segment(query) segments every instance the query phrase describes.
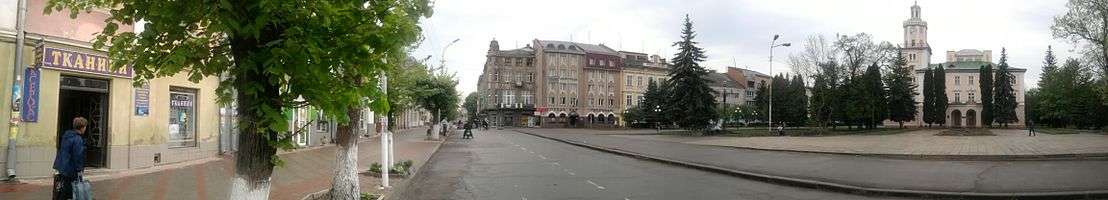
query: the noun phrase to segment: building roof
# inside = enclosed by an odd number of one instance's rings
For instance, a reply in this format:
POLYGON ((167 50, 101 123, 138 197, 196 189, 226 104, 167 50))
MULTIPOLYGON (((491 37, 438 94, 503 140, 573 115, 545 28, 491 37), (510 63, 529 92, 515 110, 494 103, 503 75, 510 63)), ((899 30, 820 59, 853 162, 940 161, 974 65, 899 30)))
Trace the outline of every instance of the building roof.
POLYGON ((707 84, 712 87, 720 87, 737 88, 741 88, 741 84, 736 81, 730 79, 726 74, 722 73, 717 73, 713 72, 708 74, 705 78, 710 81, 712 81, 707 84))
POLYGON ((499 56, 511 56, 522 57, 533 56, 534 54, 534 49, 529 46, 521 48, 508 50, 500 51, 498 53, 499 56))
POLYGON ((545 46, 544 51, 557 51, 571 53, 579 53, 601 54, 619 56, 619 52, 602 44, 597 45, 595 44, 588 44, 573 42, 566 41, 546 40, 537 40, 539 45, 545 46), (549 48, 554 47, 556 48, 549 48))

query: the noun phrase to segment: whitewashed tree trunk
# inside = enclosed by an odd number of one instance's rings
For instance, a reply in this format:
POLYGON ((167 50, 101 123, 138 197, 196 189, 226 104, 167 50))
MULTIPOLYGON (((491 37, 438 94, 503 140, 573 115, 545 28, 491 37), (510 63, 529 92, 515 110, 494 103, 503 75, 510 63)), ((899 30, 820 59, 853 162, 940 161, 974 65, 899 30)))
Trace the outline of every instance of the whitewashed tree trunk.
POLYGON ((361 116, 356 108, 351 108, 347 111, 347 115, 350 119, 350 123, 339 125, 336 130, 336 142, 339 147, 335 165, 334 176, 332 179, 332 187, 329 193, 330 198, 334 200, 351 200, 358 199, 360 195, 359 183, 357 173, 357 157, 358 153, 357 140, 357 136, 353 125, 359 122, 361 116))
POLYGON ((270 187, 268 176, 264 181, 259 182, 255 181, 247 181, 250 179, 240 175, 236 175, 233 179, 231 183, 230 199, 235 200, 263 200, 268 199, 270 187))
POLYGON ((234 157, 234 175, 232 179, 228 199, 237 200, 266 200, 269 196, 271 175, 274 167, 273 158, 276 154, 276 147, 270 145, 267 138, 276 138, 280 136, 277 132, 266 129, 268 124, 260 123, 259 108, 280 106, 280 100, 265 97, 279 96, 279 87, 272 84, 267 84, 268 77, 256 70, 252 71, 246 69, 247 73, 237 74, 236 79, 249 82, 260 83, 260 88, 244 88, 249 84, 239 84, 235 86, 238 91, 258 91, 249 95, 245 92, 239 92, 235 93, 238 104, 239 122, 238 127, 239 131, 237 143, 239 148, 234 157))

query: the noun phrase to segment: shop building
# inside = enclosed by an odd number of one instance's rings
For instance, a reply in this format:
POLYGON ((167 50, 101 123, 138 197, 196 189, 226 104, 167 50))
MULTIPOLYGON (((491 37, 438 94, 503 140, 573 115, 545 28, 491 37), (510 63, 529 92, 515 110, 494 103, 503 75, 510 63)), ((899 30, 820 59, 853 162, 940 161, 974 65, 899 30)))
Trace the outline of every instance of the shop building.
MULTIPOLYGON (((18 132, 13 133, 9 123, 0 123, 0 145, 6 150, 9 138, 16 139, 15 167, 18 177, 46 177, 53 173, 52 166, 59 136, 65 130, 70 129, 72 118, 79 116, 87 118, 90 124, 84 137, 87 145, 86 171, 133 169, 213 157, 220 153, 220 140, 232 137, 219 137, 221 126, 227 124, 221 116, 221 105, 217 104, 215 90, 219 82, 218 77, 207 77, 195 82, 189 81, 185 74, 154 79, 135 85, 131 68, 110 69, 111 63, 106 52, 101 49, 92 49, 90 41, 104 26, 104 20, 110 15, 104 9, 78 14, 76 19, 69 18, 67 10, 48 15, 41 14, 47 0, 27 0, 26 45, 17 49, 23 52, 22 58, 15 58, 15 27, 7 22, 14 19, 14 11, 4 10, 0 17, 0 81, 3 85, 0 93, 13 94, 12 82, 16 59, 20 59, 28 67, 22 79, 23 84, 18 91, 23 97, 15 106, 19 111, 18 132)), ((0 99, 0 111, 9 111, 14 107, 7 95, 0 99)), ((119 31, 133 31, 134 27, 120 24, 119 31)), ((0 4, 16 5, 14 0, 0 0, 0 4)), ((0 165, 6 165, 6 154, 0 154, 0 165)), ((0 121, 9 121, 12 116, 0 114, 0 121)))

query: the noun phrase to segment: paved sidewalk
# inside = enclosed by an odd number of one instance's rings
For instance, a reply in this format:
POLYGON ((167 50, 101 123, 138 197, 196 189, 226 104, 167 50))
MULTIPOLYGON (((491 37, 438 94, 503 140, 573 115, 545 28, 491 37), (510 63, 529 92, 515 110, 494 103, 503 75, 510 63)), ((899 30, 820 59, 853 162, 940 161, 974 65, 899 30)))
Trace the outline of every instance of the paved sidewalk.
POLYGON ((986 196, 1020 196, 1108 194, 1108 161, 1098 160, 1022 161, 957 161, 911 160, 829 154, 753 150, 639 139, 591 134, 575 134, 563 129, 519 129, 517 131, 612 152, 634 155, 698 168, 809 186, 861 191, 911 194, 986 196))
MULTIPOLYGON (((124 173, 97 178, 91 178, 94 196, 98 199, 223 199, 227 198, 230 179, 233 175, 233 159, 229 156, 212 161, 182 166, 158 167, 145 173, 124 173)), ((285 153, 280 155, 285 162, 285 166, 277 167, 272 178, 270 197, 276 200, 298 200, 309 194, 323 190, 330 186, 334 165, 336 146, 330 145, 324 147, 285 153)), ((396 139, 395 144, 397 160, 414 160, 413 169, 419 169, 440 145, 441 141, 424 141, 426 129, 407 129, 395 134, 396 139)), ((26 180, 21 184, 0 184, 0 199, 7 200, 32 199, 49 199, 50 180, 26 180)), ((366 171, 371 163, 380 161, 380 141, 378 137, 359 140, 359 171, 366 171)), ((359 179, 362 192, 379 192, 380 179, 360 174, 359 179)), ((402 183, 407 179, 393 179, 389 181, 394 185, 402 183)))
MULTIPOLYGON (((643 131, 628 130, 626 134, 617 137, 687 143, 691 144, 725 146, 755 149, 854 154, 911 155, 939 155, 981 157, 998 157, 1002 156, 1017 157, 1064 157, 1068 155, 1104 157, 1108 155, 1108 135, 1092 134, 1087 133, 1058 135, 1042 134, 1032 137, 1027 136, 1026 130, 1008 129, 991 129, 996 136, 935 136, 941 130, 918 130, 905 133, 888 135, 853 135, 810 137, 743 137, 715 136, 649 135, 639 134, 643 131)), ((604 134, 612 134, 608 131, 604 134)))

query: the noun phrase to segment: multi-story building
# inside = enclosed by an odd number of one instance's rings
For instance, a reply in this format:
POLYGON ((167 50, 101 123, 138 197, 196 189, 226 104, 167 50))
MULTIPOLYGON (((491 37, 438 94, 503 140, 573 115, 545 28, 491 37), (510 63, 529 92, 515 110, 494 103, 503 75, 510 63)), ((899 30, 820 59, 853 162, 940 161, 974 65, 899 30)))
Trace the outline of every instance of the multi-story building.
POLYGON ((724 105, 737 106, 745 103, 745 100, 743 96, 745 90, 739 82, 731 78, 725 73, 718 73, 712 70, 704 79, 711 81, 707 84, 714 92, 715 99, 718 104, 724 105))
POLYGON ((726 76, 732 80, 736 81, 741 89, 741 95, 743 102, 737 104, 741 105, 749 103, 754 103, 759 88, 772 83, 772 78, 768 75, 755 71, 743 68, 727 67, 726 76))
MULTIPOLYGON (((954 127, 979 127, 984 124, 979 120, 982 106, 978 98, 980 85, 979 68, 985 65, 993 65, 996 69, 996 64, 992 63, 992 52, 988 50, 978 50, 968 49, 957 51, 947 51, 946 63, 930 64, 931 49, 928 44, 927 35, 927 23, 921 19, 921 9, 917 4, 910 7, 911 17, 903 23, 904 39, 902 51, 910 66, 915 73, 913 84, 917 86, 915 99, 917 106, 917 116, 915 121, 904 123, 917 126, 923 126, 922 113, 923 93, 922 83, 925 69, 919 67, 935 68, 941 65, 945 68, 946 77, 942 80, 946 82, 946 93, 949 105, 946 111, 947 125, 954 127)), ((1016 110, 1018 122, 1024 121, 1023 75, 1027 70, 1013 67, 1009 69, 1014 77, 1012 85, 1018 106, 1016 110)), ((887 120, 886 125, 897 124, 887 120)), ((1012 123, 1018 126, 1023 123, 1012 123)))
MULTIPOLYGON (((47 177, 53 174, 52 166, 58 139, 66 129, 71 129, 72 118, 83 117, 89 120, 88 129, 84 136, 86 140, 86 166, 90 169, 103 169, 116 170, 142 168, 218 156, 227 142, 220 134, 222 121, 221 106, 216 103, 216 88, 219 83, 218 77, 205 77, 194 82, 184 73, 149 80, 141 86, 134 86, 132 68, 110 69, 111 61, 104 49, 93 48, 91 43, 96 33, 102 30, 110 13, 105 10, 95 10, 79 13, 72 19, 67 12, 42 13, 48 0, 27 0, 24 46, 16 46, 17 34, 15 6, 0 6, 0 45, 0 83, 11 85, 17 58, 28 68, 23 70, 22 99, 16 105, 20 106, 18 133, 9 133, 11 116, 7 114, 0 115, 0 148, 6 150, 9 139, 16 139, 15 172, 20 177, 47 177), (19 57, 14 56, 17 51, 23 54, 19 57)), ((0 102, 0 111, 9 112, 13 105, 7 95, 0 102)), ((137 30, 132 25, 119 24, 118 32, 131 32, 137 30)), ((6 161, 5 154, 0 152, 0 165, 10 165, 6 161)), ((5 85, 0 93, 12 94, 12 87, 5 85)), ((0 4, 15 5, 14 0, 0 0, 0 4)))
POLYGON ((619 110, 617 100, 622 94, 619 90, 619 81, 623 64, 623 60, 620 53, 602 44, 598 45, 586 44, 578 44, 585 52, 587 61, 582 69, 584 79, 580 80, 582 99, 588 101, 588 103, 583 103, 580 107, 579 113, 585 113, 582 121, 584 125, 591 127, 606 127, 615 126, 617 121, 616 114, 619 110))
POLYGON ((495 126, 534 126, 539 122, 535 114, 536 71, 535 64, 535 50, 528 45, 523 48, 500 51, 498 43, 495 39, 490 42, 489 50, 486 55, 487 59, 482 74, 479 78, 478 92, 482 99, 479 110, 483 119, 495 126))
MULTIPOLYGON (((624 66, 622 71, 622 75, 619 76, 620 88, 622 99, 619 103, 619 108, 617 112, 617 116, 622 116, 622 113, 629 109, 639 105, 644 99, 645 92, 646 92, 650 83, 654 83, 660 86, 668 77, 669 67, 665 59, 657 55, 649 55, 642 53, 624 51, 620 51, 624 66)), ((617 124, 621 124, 621 117, 617 117, 617 124)))

